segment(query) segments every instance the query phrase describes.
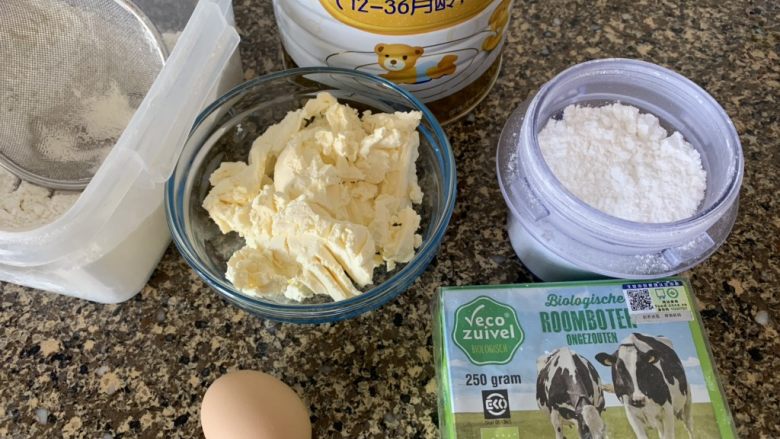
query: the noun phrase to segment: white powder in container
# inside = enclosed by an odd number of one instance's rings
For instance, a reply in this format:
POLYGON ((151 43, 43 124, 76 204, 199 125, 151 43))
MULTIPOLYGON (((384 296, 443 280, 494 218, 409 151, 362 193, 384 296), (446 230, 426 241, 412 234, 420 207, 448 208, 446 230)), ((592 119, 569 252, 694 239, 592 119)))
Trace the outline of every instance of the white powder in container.
MULTIPOLYGON (((82 99, 74 105, 79 109, 72 114, 65 124, 53 127, 45 127, 41 135, 41 144, 37 146, 38 151, 47 159, 57 162, 76 162, 87 163, 95 172, 101 164, 135 112, 135 106, 131 104, 128 96, 122 92, 118 84, 112 82, 108 90, 101 94, 82 99)), ((0 231, 19 231, 30 230, 52 222, 68 210, 78 199, 80 192, 51 190, 22 180, 0 166, 0 231)))
POLYGON ((73 104, 78 110, 65 118, 63 123, 56 126, 43 128, 40 136, 41 142, 37 149, 43 157, 56 163, 75 162, 87 164, 94 173, 104 160, 132 117, 137 106, 132 104, 129 98, 115 81, 111 81, 107 90, 102 93, 84 98, 76 93, 78 101, 73 104))
POLYGON ((680 220, 693 216, 704 197, 706 186, 706 173, 702 167, 700 154, 677 131, 669 135, 654 115, 640 112, 636 107, 617 103, 599 107, 589 107, 573 105, 566 107, 560 120, 551 119, 538 134, 538 139, 545 161, 565 188, 587 204, 615 217, 642 223, 662 223, 680 220))
POLYGON ((79 197, 80 192, 60 191, 54 191, 23 181, 0 166, 0 230, 7 231, 17 231, 30 230, 46 224, 56 219, 69 209, 79 197))

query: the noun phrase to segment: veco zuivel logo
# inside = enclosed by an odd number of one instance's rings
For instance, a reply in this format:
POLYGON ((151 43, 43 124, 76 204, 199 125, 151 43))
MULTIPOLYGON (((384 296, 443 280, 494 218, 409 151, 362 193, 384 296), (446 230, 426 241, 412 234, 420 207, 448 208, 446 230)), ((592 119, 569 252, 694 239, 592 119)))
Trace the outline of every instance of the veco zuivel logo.
POLYGON ((453 341, 462 350, 472 363, 477 365, 496 364, 505 364, 511 361, 515 353, 524 340, 525 335, 519 323, 515 310, 510 306, 503 304, 485 296, 481 296, 458 308, 455 313, 455 323, 453 331, 453 341))

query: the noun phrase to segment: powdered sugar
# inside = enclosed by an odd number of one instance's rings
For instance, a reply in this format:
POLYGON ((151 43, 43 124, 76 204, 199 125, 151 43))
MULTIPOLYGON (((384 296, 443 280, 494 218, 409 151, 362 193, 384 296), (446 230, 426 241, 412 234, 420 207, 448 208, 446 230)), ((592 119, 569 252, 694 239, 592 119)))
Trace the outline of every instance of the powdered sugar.
POLYGON ((706 173, 702 167, 700 155, 677 131, 669 135, 654 115, 643 113, 634 107, 618 103, 599 107, 570 106, 565 109, 561 120, 551 119, 538 135, 539 144, 546 162, 560 182, 572 193, 586 203, 613 216, 637 222, 656 223, 676 221, 694 215, 704 196, 706 185, 706 173))

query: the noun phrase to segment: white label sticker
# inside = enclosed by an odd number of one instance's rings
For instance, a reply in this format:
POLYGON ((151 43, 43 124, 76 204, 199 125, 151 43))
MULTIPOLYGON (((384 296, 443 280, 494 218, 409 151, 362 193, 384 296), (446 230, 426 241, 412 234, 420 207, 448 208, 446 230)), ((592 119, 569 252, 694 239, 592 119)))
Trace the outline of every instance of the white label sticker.
POLYGON ((635 324, 656 323, 679 321, 692 321, 693 317, 690 305, 683 283, 677 280, 663 281, 641 282, 623 285, 622 291, 625 298, 629 313, 635 324))

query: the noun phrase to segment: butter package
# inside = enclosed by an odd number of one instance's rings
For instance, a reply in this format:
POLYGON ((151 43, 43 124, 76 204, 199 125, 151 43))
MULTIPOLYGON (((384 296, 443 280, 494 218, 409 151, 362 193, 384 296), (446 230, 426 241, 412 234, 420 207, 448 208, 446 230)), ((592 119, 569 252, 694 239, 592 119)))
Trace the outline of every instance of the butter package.
POLYGON ((653 281, 604 281, 441 288, 436 303, 434 339, 439 395, 440 432, 443 438, 473 439, 562 438, 632 438, 661 437, 736 438, 732 418, 712 364, 712 359, 688 282, 680 277, 653 281))

